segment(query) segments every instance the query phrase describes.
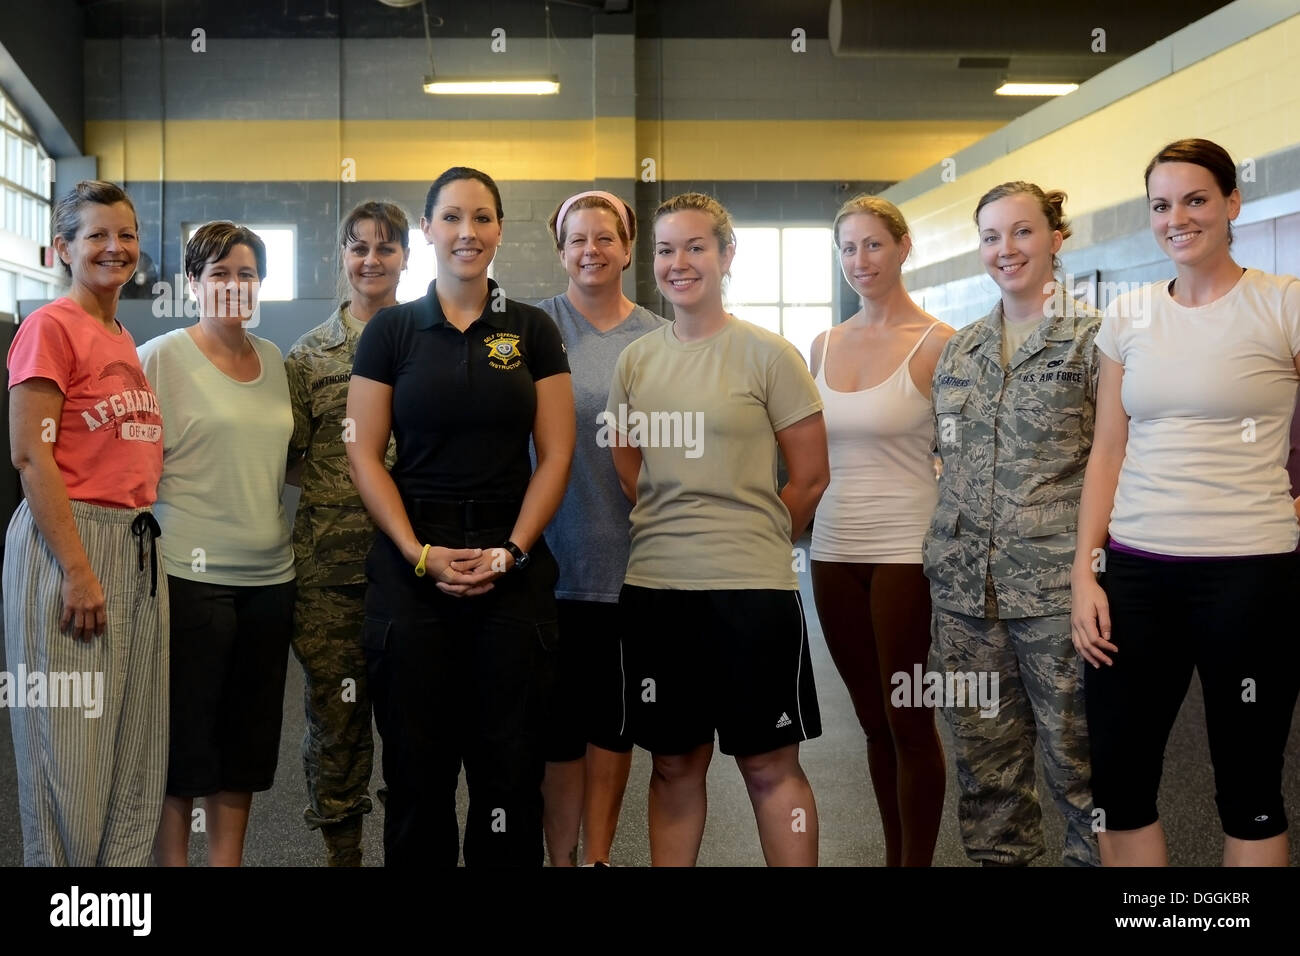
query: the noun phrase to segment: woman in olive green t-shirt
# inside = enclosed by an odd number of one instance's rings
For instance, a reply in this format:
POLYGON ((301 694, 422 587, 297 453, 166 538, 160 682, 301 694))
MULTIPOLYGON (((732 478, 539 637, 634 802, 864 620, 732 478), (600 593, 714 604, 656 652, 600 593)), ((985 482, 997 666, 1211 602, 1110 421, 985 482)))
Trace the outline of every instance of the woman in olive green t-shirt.
POLYGON ((817 860, 817 819, 814 798, 798 759, 799 742, 821 735, 805 625, 790 545, 803 532, 829 479, 826 438, 817 389, 796 348, 781 337, 726 314, 721 283, 736 251, 730 217, 714 198, 691 192, 664 202, 654 214, 654 271, 660 290, 674 307, 674 323, 637 339, 620 355, 602 428, 613 454, 621 485, 632 502, 630 557, 619 607, 624 618, 627 698, 632 738, 655 756, 648 811, 653 865, 691 865, 697 858, 705 820, 705 780, 716 730, 722 752, 736 756, 754 807, 767 863, 812 866, 817 860), (777 491, 777 449, 788 464, 789 483, 777 491))

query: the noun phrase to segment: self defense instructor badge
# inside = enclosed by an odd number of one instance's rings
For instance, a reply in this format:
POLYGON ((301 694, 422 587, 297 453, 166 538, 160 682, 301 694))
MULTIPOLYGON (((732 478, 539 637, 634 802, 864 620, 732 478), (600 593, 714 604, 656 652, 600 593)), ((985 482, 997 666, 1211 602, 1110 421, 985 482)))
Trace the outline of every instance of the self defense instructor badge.
POLYGON ((516 369, 522 362, 522 357, 519 345, 519 335, 508 333, 498 333, 485 338, 485 343, 489 351, 489 363, 492 367, 505 370, 516 369))

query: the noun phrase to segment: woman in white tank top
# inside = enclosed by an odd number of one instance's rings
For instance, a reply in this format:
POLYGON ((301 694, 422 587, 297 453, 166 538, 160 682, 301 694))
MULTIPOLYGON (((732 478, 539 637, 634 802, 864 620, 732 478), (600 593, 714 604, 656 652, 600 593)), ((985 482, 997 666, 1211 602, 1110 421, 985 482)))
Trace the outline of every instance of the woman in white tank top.
POLYGON ((812 369, 824 406, 832 478, 816 512, 811 551, 814 596, 826 641, 867 737, 868 762, 885 834, 886 866, 929 866, 941 817, 945 785, 944 757, 931 708, 892 707, 886 698, 892 675, 925 668, 930 645, 930 592, 921 564, 921 545, 937 501, 930 385, 936 363, 953 330, 914 305, 901 282, 901 267, 912 246, 907 226, 896 206, 880 198, 861 196, 847 202, 837 214, 833 232, 845 278, 861 298, 862 308, 843 324, 822 334, 812 347, 812 369))

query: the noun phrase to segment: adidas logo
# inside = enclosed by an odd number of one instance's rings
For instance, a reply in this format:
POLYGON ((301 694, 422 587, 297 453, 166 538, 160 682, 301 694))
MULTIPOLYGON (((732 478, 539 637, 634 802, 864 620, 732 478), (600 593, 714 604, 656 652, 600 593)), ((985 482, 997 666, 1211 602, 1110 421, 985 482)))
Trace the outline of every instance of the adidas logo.
POLYGON ((790 725, 792 722, 787 713, 783 712, 776 723, 776 728, 782 728, 790 725))

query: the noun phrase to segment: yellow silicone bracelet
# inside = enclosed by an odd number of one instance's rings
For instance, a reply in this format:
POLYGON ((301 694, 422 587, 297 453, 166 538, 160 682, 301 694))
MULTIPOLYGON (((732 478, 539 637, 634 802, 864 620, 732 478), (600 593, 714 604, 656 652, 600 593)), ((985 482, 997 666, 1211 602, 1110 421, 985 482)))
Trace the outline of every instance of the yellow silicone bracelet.
POLYGON ((422 551, 421 558, 414 568, 414 572, 417 577, 423 577, 426 573, 426 562, 427 556, 432 546, 429 544, 425 544, 422 551))

